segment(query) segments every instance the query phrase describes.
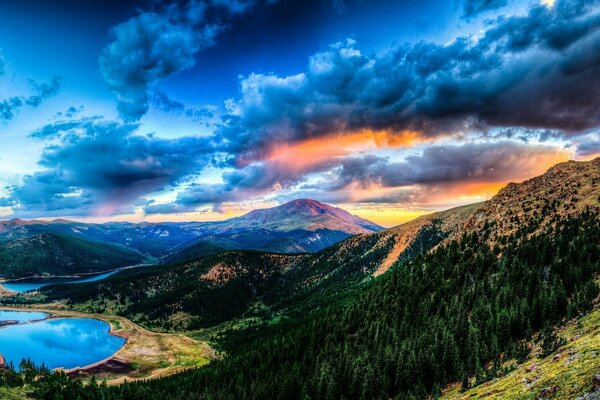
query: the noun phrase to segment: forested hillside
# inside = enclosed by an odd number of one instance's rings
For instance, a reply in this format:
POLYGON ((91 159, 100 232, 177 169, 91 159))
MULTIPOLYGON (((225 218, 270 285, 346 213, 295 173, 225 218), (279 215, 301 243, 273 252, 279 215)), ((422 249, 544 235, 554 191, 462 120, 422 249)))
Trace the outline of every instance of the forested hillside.
POLYGON ((126 271, 94 284, 48 286, 42 290, 48 301, 67 299, 70 306, 86 311, 116 311, 152 329, 193 329, 211 326, 244 315, 274 315, 288 308, 312 308, 313 295, 325 296, 342 292, 347 293, 372 280, 372 276, 381 274, 402 261, 429 250, 453 234, 475 210, 478 205, 471 205, 433 214, 394 228, 372 234, 355 236, 315 254, 284 255, 246 251, 225 251, 205 242, 165 259, 176 264, 126 271))
MULTIPOLYGON (((443 221, 435 217, 430 217, 417 230, 398 228, 371 235, 359 235, 315 254, 284 255, 246 251, 226 251, 175 264, 125 271, 98 283, 75 285, 53 285, 42 289, 47 301, 58 301, 66 299, 71 307, 92 312, 115 311, 153 329, 194 329, 211 326, 244 315, 274 315, 288 308, 310 308, 315 294, 319 297, 350 291, 372 280, 372 276, 391 255, 396 255, 388 266, 432 248, 448 235, 441 227, 443 221), (398 242, 403 244, 402 252, 396 251, 398 242)), ((212 251, 210 246, 202 249, 212 251)))
POLYGON ((553 335, 553 327, 562 320, 583 314, 590 309, 599 292, 593 278, 600 270, 600 219, 597 211, 586 210, 578 217, 559 221, 549 230, 523 240, 535 225, 529 225, 505 238, 506 250, 497 255, 486 244, 486 234, 473 234, 439 247, 431 253, 418 256, 371 283, 357 295, 323 303, 305 316, 226 335, 222 342, 227 355, 224 359, 198 370, 155 381, 129 384, 87 394, 91 398, 139 399, 152 398, 188 399, 315 398, 331 399, 344 398, 421 398, 438 393, 445 384, 459 380, 467 388, 504 373, 503 361, 526 357, 528 350, 524 342, 539 332, 544 351, 551 352, 560 344, 553 335))
POLYGON ((55 234, 39 234, 0 243, 0 276, 6 278, 17 278, 38 275, 67 275, 81 273, 103 271, 140 263, 146 258, 138 252, 120 246, 106 243, 94 242, 70 236, 55 234))
MULTIPOLYGON (((52 286, 43 291, 49 300, 68 299, 70 307, 99 311, 109 307, 147 326, 162 329, 209 327, 226 321, 253 316, 248 323, 216 326, 210 336, 224 357, 203 368, 152 381, 132 383, 109 388, 93 385, 81 390, 81 384, 56 375, 43 377, 31 385, 39 398, 140 399, 253 399, 257 398, 322 399, 424 398, 439 395, 446 385, 459 383, 463 391, 510 372, 512 365, 526 359, 534 342, 546 357, 565 344, 556 335, 556 328, 570 319, 584 316, 597 302, 599 291, 596 283, 600 269, 600 188, 598 160, 589 163, 561 164, 544 176, 508 188, 484 204, 438 214, 407 227, 352 238, 314 255, 283 255, 249 252, 227 252, 172 266, 163 266, 122 273, 96 286, 52 286), (390 254, 397 254, 386 273, 373 277, 390 254), (395 253, 401 239, 404 251, 395 253)), ((579 393, 591 390, 592 376, 586 377, 579 393)))

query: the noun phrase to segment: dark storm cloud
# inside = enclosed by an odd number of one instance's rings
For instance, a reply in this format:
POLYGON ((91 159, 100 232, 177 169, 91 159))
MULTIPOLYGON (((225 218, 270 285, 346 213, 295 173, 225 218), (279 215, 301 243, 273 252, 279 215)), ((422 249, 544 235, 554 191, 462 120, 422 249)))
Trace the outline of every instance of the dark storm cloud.
POLYGON ((112 42, 105 48, 99 60, 103 77, 117 97, 117 107, 120 115, 127 120, 137 120, 148 111, 149 101, 149 89, 157 82, 194 65, 196 53, 213 44, 215 38, 226 26, 223 21, 229 15, 243 12, 251 4, 248 2, 215 0, 210 2, 191 1, 184 5, 176 3, 161 6, 155 11, 143 12, 123 23, 114 27, 111 31, 112 42))
POLYGON ((428 147, 420 154, 406 157, 403 162, 389 162, 386 158, 371 156, 360 158, 349 158, 343 162, 337 172, 337 177, 329 187, 329 190, 339 190, 352 183, 357 183, 364 187, 375 185, 381 187, 396 187, 420 185, 449 184, 471 182, 498 182, 517 179, 534 164, 545 158, 558 158, 562 151, 556 147, 527 145, 522 143, 506 141, 497 143, 477 143, 473 144, 436 146, 428 147))
MULTIPOLYGON (((62 78, 56 77, 49 83, 39 83, 33 80, 29 80, 32 87, 33 94, 26 96, 24 95, 14 96, 0 100, 0 120, 12 120, 23 106, 38 107, 43 102, 58 93, 61 88, 62 78)), ((2 60, 0 56, 0 65, 1 67, 2 60)))
POLYGON ((33 133, 36 138, 52 139, 44 149, 38 163, 42 171, 25 177, 23 185, 12 188, 11 194, 15 202, 25 211, 44 211, 77 209, 82 213, 96 212, 110 214, 123 205, 129 204, 142 196, 175 184, 181 179, 192 174, 197 174, 208 164, 213 145, 205 138, 189 137, 166 139, 135 134, 137 124, 108 121, 97 117, 50 124, 33 133))
POLYGON ((578 156, 583 157, 595 156, 600 155, 600 140, 592 140, 582 143, 578 144, 576 147, 576 152, 578 156))
POLYGON ((584 131, 599 125, 600 119, 600 17, 596 1, 560 0, 552 7, 534 5, 525 16, 494 19, 479 38, 461 37, 446 45, 427 42, 400 46, 382 55, 368 56, 360 52, 353 41, 338 43, 325 52, 312 56, 305 72, 285 77, 253 73, 240 82, 240 97, 228 103, 229 113, 218 133, 239 162, 261 159, 272 144, 298 141, 336 133, 352 132, 363 129, 401 131, 418 131, 427 138, 472 129, 483 130, 493 127, 517 127, 554 130, 567 134, 584 131))
POLYGON ((494 10, 498 9, 507 5, 509 0, 465 0, 462 5, 463 17, 470 18, 487 11, 494 10))

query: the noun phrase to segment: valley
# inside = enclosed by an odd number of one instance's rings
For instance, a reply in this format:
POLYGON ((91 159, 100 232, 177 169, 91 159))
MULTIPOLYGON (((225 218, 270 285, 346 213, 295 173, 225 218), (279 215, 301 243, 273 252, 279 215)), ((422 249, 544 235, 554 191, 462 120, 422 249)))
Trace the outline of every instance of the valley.
POLYGON ((311 200, 301 199, 269 209, 255 210, 245 215, 219 222, 151 223, 115 223, 95 224, 64 220, 44 221, 14 219, 0 222, 0 260, 5 266, 1 277, 13 279, 43 274, 48 275, 68 275, 101 271, 141 263, 173 263, 187 258, 213 254, 228 250, 249 250, 285 253, 299 253, 316 252, 354 235, 370 233, 382 230, 380 226, 350 214, 341 209, 311 200))
MULTIPOLYGON (((488 201, 434 213, 393 228, 352 236, 316 252, 279 253, 201 245, 198 251, 188 250, 162 263, 123 270, 100 280, 75 284, 53 283, 30 292, 5 295, 0 301, 7 306, 53 313, 58 316, 98 318, 110 324, 113 334, 128 339, 123 348, 108 360, 75 373, 69 370, 62 392, 75 394, 84 384, 91 399, 150 398, 287 398, 425 398, 432 395, 447 398, 539 398, 574 398, 592 391, 597 364, 600 244, 600 158, 589 162, 569 162, 555 166, 541 176, 505 188, 488 201), (111 385, 105 388, 91 379, 93 375, 111 385)), ((54 374, 30 383, 32 390, 49 390, 54 379, 64 379, 54 374)), ((302 201, 312 213, 314 204, 302 201)))

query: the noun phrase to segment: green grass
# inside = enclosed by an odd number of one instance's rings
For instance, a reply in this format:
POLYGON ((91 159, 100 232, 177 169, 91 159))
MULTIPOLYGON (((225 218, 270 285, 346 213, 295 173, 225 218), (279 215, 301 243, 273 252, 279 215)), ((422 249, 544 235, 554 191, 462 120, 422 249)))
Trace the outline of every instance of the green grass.
POLYGON ((545 398, 558 399, 574 399, 593 390, 592 380, 594 375, 600 372, 600 307, 576 321, 571 321, 557 333, 566 340, 566 344, 545 358, 539 356, 541 350, 535 346, 529 358, 512 372, 503 377, 488 382, 461 393, 459 384, 453 385, 447 389, 442 398, 447 399, 481 399, 532 400, 540 398, 543 389, 552 388, 551 393, 545 398))
POLYGON ((5 400, 23 400, 31 398, 27 396, 28 389, 27 387, 17 388, 0 387, 0 399, 5 400))
POLYGON ((117 331, 122 329, 122 325, 119 320, 112 319, 108 321, 113 327, 114 330, 117 331))

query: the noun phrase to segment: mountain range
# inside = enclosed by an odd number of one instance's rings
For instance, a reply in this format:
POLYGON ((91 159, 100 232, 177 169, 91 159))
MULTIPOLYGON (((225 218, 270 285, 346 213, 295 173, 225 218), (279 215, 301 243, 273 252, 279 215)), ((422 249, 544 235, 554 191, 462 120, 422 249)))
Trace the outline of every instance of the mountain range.
MULTIPOLYGON (((150 330, 184 333, 207 341, 220 350, 222 356, 207 366, 160 379, 98 389, 92 399, 154 398, 199 399, 310 398, 464 398, 498 394, 498 398, 576 398, 593 390, 597 368, 597 325, 590 323, 600 318, 598 276, 600 268, 600 158, 587 162, 566 162, 555 166, 542 175, 520 183, 509 184, 488 201, 430 214, 385 231, 329 206, 304 199, 221 223, 222 232, 268 230, 318 232, 323 229, 343 226, 349 237, 316 252, 287 254, 241 249, 222 250, 205 240, 192 242, 169 263, 122 271, 100 282, 73 285, 53 285, 42 288, 35 298, 80 311, 121 315, 150 330), (544 364, 544 377, 536 368, 544 364)), ((17 299, 27 303, 27 294, 17 299)))
MULTIPOLYGON (((203 255, 212 254, 226 250, 240 249, 287 253, 315 252, 354 235, 370 233, 384 229, 377 225, 337 208, 313 200, 299 199, 273 208, 254 210, 243 216, 219 222, 141 223, 116 222, 101 224, 84 223, 62 219, 50 221, 12 219, 0 222, 0 251, 14 249, 7 255, 15 265, 29 264, 23 254, 57 251, 61 252, 61 256, 48 257, 57 263, 41 263, 43 269, 21 268, 23 274, 56 273, 93 272, 109 266, 117 267, 157 259, 170 263, 203 255), (74 271, 69 265, 74 264, 66 260, 86 252, 79 247, 85 243, 89 251, 90 247, 111 249, 111 261, 102 260, 102 254, 96 254, 97 258, 85 265, 81 271, 74 271), (123 259, 118 263, 119 251, 123 259)), ((17 269, 9 266, 0 275, 6 277, 18 277, 17 269)))
MULTIPOLYGON (((259 303, 274 310, 317 293, 324 293, 333 288, 348 287, 368 281, 413 258, 468 236, 475 234, 498 254, 504 250, 509 237, 516 234, 530 236, 552 228, 561 220, 578 216, 586 209, 599 207, 600 191, 600 158, 590 162, 570 162, 557 165, 545 174, 518 184, 509 184, 490 200, 427 215, 401 225, 369 234, 356 235, 313 254, 287 254, 257 253, 237 250, 224 252, 208 251, 204 254, 184 253, 187 257, 174 258, 171 265, 125 271, 118 276, 96 285, 94 289, 70 286, 67 291, 69 298, 83 302, 95 297, 110 303, 117 301, 126 306, 124 314, 135 319, 142 309, 153 309, 150 314, 144 316, 146 323, 151 327, 170 326, 171 309, 178 309, 177 327, 186 329, 210 326, 245 314, 259 303), (236 292, 236 301, 233 308, 229 301, 214 301, 236 292)), ((253 212, 234 221, 242 226, 251 226, 268 215, 279 221, 290 215, 288 211, 302 204, 302 211, 311 215, 326 209, 319 203, 306 200, 300 200, 263 212, 253 212)), ((50 297, 58 301, 64 294, 62 289, 50 297)))

